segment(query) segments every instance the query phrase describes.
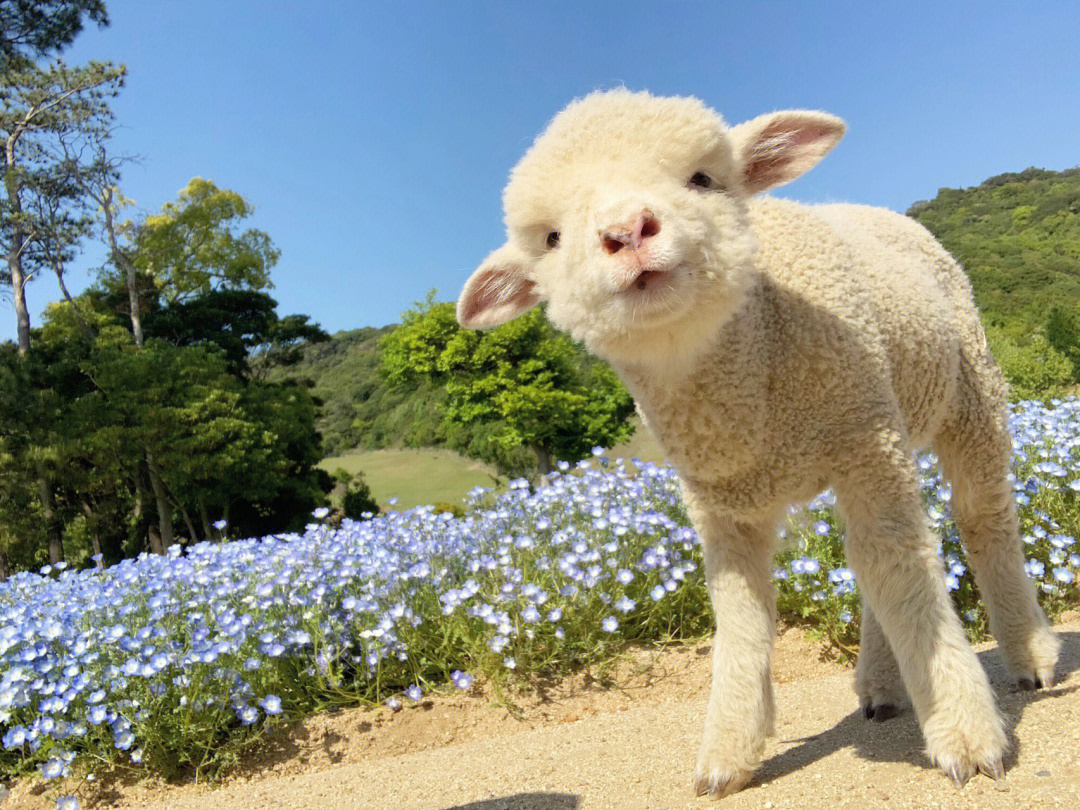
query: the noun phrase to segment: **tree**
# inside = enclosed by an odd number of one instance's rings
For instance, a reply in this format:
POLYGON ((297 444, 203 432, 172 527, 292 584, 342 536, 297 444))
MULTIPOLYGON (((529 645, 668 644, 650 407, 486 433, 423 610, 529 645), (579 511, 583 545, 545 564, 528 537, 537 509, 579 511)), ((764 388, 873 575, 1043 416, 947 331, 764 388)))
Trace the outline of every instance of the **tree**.
POLYGON ((28 62, 58 52, 67 47, 82 30, 85 16, 88 21, 97 23, 100 28, 109 24, 103 0, 1 0, 0 5, 0 69, 6 69, 9 65, 28 62))
POLYGON ((270 272, 280 255, 266 234, 254 229, 238 231, 238 223, 253 214, 253 208, 236 192, 219 188, 211 181, 196 177, 179 194, 178 201, 164 204, 161 214, 147 217, 136 230, 134 260, 136 268, 155 281, 166 303, 181 302, 216 289, 261 290, 271 288, 270 272))
POLYGON ((108 63, 92 62, 86 66, 73 68, 58 61, 44 70, 30 65, 3 72, 0 87, 0 136, 3 140, 3 197, 0 201, 0 234, 7 262, 6 282, 10 284, 17 318, 19 353, 25 355, 29 348, 30 320, 25 298, 26 285, 48 261, 40 252, 43 224, 35 214, 42 209, 28 204, 28 197, 70 193, 71 177, 85 168, 76 161, 58 161, 55 146, 56 138, 74 131, 88 134, 104 132, 112 122, 108 101, 122 87, 125 69, 108 63))
POLYGON ((354 520, 366 519, 379 513, 379 507, 371 492, 362 472, 351 473, 343 468, 338 468, 333 476, 343 490, 341 505, 342 513, 345 517, 354 520))
POLYGON ((611 368, 586 354, 568 336, 555 330, 539 309, 488 332, 467 331, 458 327, 452 303, 436 304, 430 294, 426 302, 403 314, 403 325, 383 338, 383 369, 390 385, 405 385, 425 376, 445 385, 447 396, 444 418, 456 449, 497 463, 504 472, 514 472, 522 449, 530 451, 541 474, 551 471, 554 458, 574 460, 584 457, 594 445, 609 447, 632 435, 633 401, 611 368))

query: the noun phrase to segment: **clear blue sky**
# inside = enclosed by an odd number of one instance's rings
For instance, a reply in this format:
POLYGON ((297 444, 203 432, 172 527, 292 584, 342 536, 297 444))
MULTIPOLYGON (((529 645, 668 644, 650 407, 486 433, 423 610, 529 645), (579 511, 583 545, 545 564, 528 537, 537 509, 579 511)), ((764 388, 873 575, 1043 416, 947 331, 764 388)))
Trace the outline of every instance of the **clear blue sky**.
MULTIPOLYGON (((282 253, 273 275, 280 313, 306 312, 329 331, 397 322, 400 312, 435 286, 443 299, 453 298, 476 263, 504 240, 499 198, 509 170, 549 118, 576 95, 621 85, 662 94, 697 95, 734 122, 788 106, 825 109, 848 120, 848 136, 819 167, 781 193, 805 201, 846 200, 903 209, 943 187, 972 186, 989 176, 1030 166, 1063 169, 1080 163, 1080 3, 933 3, 535 2, 257 2, 253 0, 106 0, 112 26, 85 32, 65 56, 71 62, 110 58, 129 67, 128 85, 116 103, 119 148, 143 156, 142 165, 127 168, 122 190, 145 211, 155 211, 196 175, 242 193, 257 209, 249 224, 268 232, 282 253)), ((54 281, 43 276, 28 289, 33 324, 57 293, 54 281)), ((81 290, 101 252, 90 248, 69 283, 81 290)), ((0 302, 0 339, 15 339, 14 310, 0 302)))

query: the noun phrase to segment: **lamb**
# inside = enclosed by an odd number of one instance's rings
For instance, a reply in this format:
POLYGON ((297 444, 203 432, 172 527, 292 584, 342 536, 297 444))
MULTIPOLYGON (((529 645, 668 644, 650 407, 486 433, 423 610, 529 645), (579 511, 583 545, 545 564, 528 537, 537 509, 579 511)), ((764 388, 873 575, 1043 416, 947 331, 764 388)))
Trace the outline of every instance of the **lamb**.
POLYGON ((1039 607, 1024 568, 1009 474, 1006 385, 988 350, 968 281, 949 253, 919 223, 887 210, 855 205, 806 205, 756 195, 805 174, 835 146, 846 131, 842 120, 822 112, 778 111, 732 127, 697 99, 615 90, 578 99, 556 116, 513 171, 504 195, 508 240, 468 278, 457 304, 458 321, 467 329, 497 326, 546 301, 548 319, 615 367, 680 477, 685 501, 702 543, 707 585, 716 618, 712 683, 695 777, 697 793, 723 796, 746 786, 759 763, 775 714, 769 665, 776 617, 770 565, 775 535, 788 507, 832 486, 846 523, 846 553, 863 595, 863 616, 855 688, 866 718, 888 719, 910 698, 932 760, 960 787, 978 771, 1000 779, 1007 736, 988 681, 950 605, 937 552, 922 509, 913 453, 930 444, 952 485, 954 515, 1002 654, 1022 687, 1051 686, 1060 644, 1039 607))

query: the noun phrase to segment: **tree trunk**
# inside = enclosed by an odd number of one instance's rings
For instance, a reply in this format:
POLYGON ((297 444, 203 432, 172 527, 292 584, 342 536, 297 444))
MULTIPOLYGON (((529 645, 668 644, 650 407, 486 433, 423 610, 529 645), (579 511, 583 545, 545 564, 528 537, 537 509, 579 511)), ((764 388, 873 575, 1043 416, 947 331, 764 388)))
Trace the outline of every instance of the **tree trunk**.
POLYGON ((148 526, 148 539, 151 552, 160 555, 165 555, 165 550, 158 527, 152 522, 148 526))
POLYGON ((167 497, 158 466, 154 460, 151 451, 146 451, 146 457, 151 485, 154 492, 159 521, 160 535, 159 542, 162 548, 158 553, 162 553, 174 544, 174 540, 172 516, 172 509, 167 497))
POLYGON ((117 236, 112 206, 113 198, 112 187, 104 192, 102 206, 105 219, 106 233, 110 248, 112 259, 117 266, 124 271, 127 283, 129 302, 129 313, 136 345, 142 347, 144 340, 144 336, 141 323, 140 305, 136 283, 136 270, 131 259, 120 245, 117 236))
POLYGON ((38 483, 40 500, 42 504, 44 523, 48 541, 49 563, 54 565, 62 561, 63 557, 62 538, 62 533, 56 518, 54 496, 51 485, 43 473, 39 473, 38 483))
POLYGON ((210 524, 204 496, 200 494, 198 503, 199 507, 199 511, 205 539, 209 540, 212 536, 210 524))
POLYGON ((14 306, 17 319, 18 343, 18 354, 23 357, 28 353, 30 345, 30 320, 25 298, 25 288, 27 280, 23 272, 22 255, 28 241, 28 237, 18 219, 22 212, 19 188, 15 167, 15 137, 9 137, 6 144, 5 155, 6 164, 4 180, 13 223, 11 227, 10 242, 6 245, 7 258, 11 279, 14 306))
POLYGON ((539 445, 533 445, 532 449, 537 456, 538 470, 541 476, 545 476, 553 471, 552 459, 546 447, 539 445))
POLYGON ((0 581, 5 581, 11 574, 9 559, 5 550, 0 549, 0 581))
POLYGON ((184 520, 189 533, 190 543, 198 542, 199 539, 189 513, 183 505, 177 502, 176 506, 179 509, 184 520))
POLYGON ((91 543, 94 556, 98 558, 95 563, 98 568, 104 568, 103 556, 100 533, 100 527, 94 517, 92 509, 85 497, 80 498, 80 505, 83 512, 90 535, 91 543))

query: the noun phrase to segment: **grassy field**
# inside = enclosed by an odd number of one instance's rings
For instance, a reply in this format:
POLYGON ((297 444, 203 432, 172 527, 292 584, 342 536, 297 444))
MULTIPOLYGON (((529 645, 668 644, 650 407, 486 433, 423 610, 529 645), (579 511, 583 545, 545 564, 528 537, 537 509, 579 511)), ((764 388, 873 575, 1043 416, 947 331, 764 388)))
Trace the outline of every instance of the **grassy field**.
POLYGON ((642 426, 640 418, 633 416, 632 422, 636 428, 635 432, 629 441, 617 445, 609 450, 609 455, 613 458, 620 457, 625 459, 638 458, 644 461, 651 461, 657 463, 663 463, 665 458, 653 434, 647 429, 642 426))
MULTIPOLYGON (((344 467, 349 473, 363 472, 377 502, 385 508, 390 497, 398 497, 396 508, 401 509, 438 502, 458 503, 467 492, 477 486, 492 487, 494 468, 444 449, 420 449, 358 450, 324 459, 319 466, 331 472, 344 467)), ((638 458, 647 461, 663 462, 663 456, 652 434, 643 428, 635 416, 636 432, 630 441, 618 445, 610 450, 611 457, 638 458)))
POLYGON ((398 497, 396 509, 404 509, 419 505, 439 502, 458 503, 467 492, 477 486, 491 487, 494 483, 488 472, 495 472, 484 464, 443 449, 379 449, 381 450, 355 451, 324 459, 319 465, 330 473, 342 467, 351 473, 362 472, 380 506, 387 507, 389 498, 398 497))

